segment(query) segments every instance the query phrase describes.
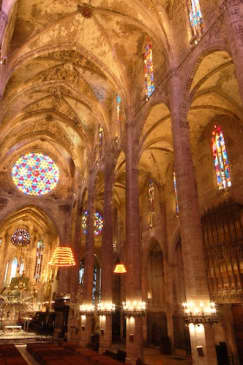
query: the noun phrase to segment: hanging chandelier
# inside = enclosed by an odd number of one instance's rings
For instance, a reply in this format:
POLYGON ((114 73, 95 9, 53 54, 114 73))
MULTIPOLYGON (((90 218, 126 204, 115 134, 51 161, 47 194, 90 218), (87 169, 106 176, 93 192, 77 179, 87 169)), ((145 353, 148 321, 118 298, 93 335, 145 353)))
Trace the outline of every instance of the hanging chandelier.
POLYGON ((69 267, 74 266, 76 265, 72 250, 70 247, 57 247, 54 251, 54 252, 50 261, 49 264, 50 265, 58 267, 69 267))
POLYGON ((29 245, 30 244, 31 236, 29 232, 24 228, 18 228, 12 235, 11 237, 11 241, 14 246, 19 247, 24 247, 29 245))

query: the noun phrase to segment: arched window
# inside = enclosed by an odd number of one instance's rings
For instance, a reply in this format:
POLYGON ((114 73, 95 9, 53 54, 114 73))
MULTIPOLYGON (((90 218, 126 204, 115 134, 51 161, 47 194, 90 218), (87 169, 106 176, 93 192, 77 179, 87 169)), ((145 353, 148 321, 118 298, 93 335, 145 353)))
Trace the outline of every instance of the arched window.
POLYGON ((155 89, 154 80, 153 64, 152 49, 152 44, 151 40, 147 40, 145 47, 144 58, 144 68, 145 82, 145 86, 146 100, 149 100, 155 89))
POLYGON ((219 190, 222 190, 227 188, 231 186, 233 184, 231 183, 230 170, 228 156, 226 149, 224 137, 222 129, 218 126, 215 125, 212 134, 212 150, 215 170, 217 179, 217 183, 219 190))
POLYGON ((35 266, 34 277, 36 281, 37 282, 41 281, 40 280, 42 268, 43 255, 44 245, 43 241, 39 241, 37 242, 36 257, 36 261, 35 266))
POLYGON ((21 261, 20 265, 19 266, 19 274, 21 277, 24 273, 24 267, 25 269, 24 261, 21 261))
POLYGON ((17 276, 18 262, 17 258, 14 258, 11 264, 11 270, 10 274, 9 283, 11 282, 12 278, 15 278, 17 276))
POLYGON ((154 224, 155 206, 154 207, 155 201, 155 185, 153 181, 151 179, 148 184, 148 194, 149 208, 150 212, 149 213, 149 228, 152 229, 154 224))
POLYGON ((4 284, 7 284, 8 271, 9 267, 9 262, 7 262, 5 271, 4 280, 4 284))
POLYGON ((177 190, 176 175, 174 170, 173 175, 173 182, 175 195, 176 201, 176 214, 177 216, 179 215, 179 211, 178 196, 177 190))
POLYGON ((190 22, 193 40, 194 38, 194 42, 195 40, 200 39, 201 36, 203 31, 203 18, 200 6, 200 4, 199 0, 188 0, 188 9, 190 22))
POLYGON ((80 262, 79 275, 79 284, 83 285, 84 277, 84 261, 83 258, 80 262))
POLYGON ((122 96, 118 95, 116 97, 116 113, 117 121, 120 122, 121 112, 121 97, 122 96))

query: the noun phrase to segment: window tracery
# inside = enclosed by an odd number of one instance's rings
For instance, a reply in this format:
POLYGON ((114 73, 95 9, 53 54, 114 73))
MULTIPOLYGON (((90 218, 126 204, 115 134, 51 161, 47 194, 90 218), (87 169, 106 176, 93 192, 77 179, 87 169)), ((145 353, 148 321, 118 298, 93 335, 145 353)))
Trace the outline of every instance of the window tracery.
POLYGON ((12 178, 14 183, 19 190, 25 194, 30 195, 36 196, 40 196, 48 193, 52 191, 56 186, 58 182, 59 178, 59 170, 57 166, 52 159, 48 156, 41 153, 29 153, 22 156, 17 160, 12 169, 12 178))
MULTIPOLYGON (((100 235, 103 229, 103 226, 104 224, 102 215, 101 215, 98 211, 94 213, 94 233, 96 236, 100 235)), ((82 229, 84 234, 87 234, 87 226, 88 212, 89 211, 85 210, 82 215, 81 221, 82 229)))
POLYGON ((219 190, 222 190, 228 188, 232 185, 231 181, 229 161, 227 152, 223 133, 222 129, 218 126, 215 125, 212 134, 212 151, 214 163, 215 173, 216 173, 217 183, 219 190))

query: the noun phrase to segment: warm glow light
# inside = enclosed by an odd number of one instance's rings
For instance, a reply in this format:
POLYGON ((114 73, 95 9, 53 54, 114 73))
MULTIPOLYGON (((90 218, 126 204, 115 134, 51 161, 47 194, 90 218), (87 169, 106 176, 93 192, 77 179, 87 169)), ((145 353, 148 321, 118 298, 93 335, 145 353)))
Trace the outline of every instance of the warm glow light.
POLYGON ((215 303, 211 302, 201 302, 203 301, 198 302, 194 302, 190 301, 191 302, 186 302, 182 304, 185 314, 192 316, 198 316, 211 315, 215 315, 216 313, 216 308, 215 303))
POLYGON ((115 304, 114 304, 111 302, 101 302, 99 303, 98 304, 98 311, 101 312, 110 312, 115 311, 115 304))
POLYGON ((123 274, 127 272, 125 265, 122 263, 117 263, 114 270, 114 273, 119 274, 123 274))
POLYGON ((72 251, 73 250, 69 247, 57 247, 54 252, 50 262, 48 263, 51 265, 58 267, 69 267, 74 266, 76 265, 72 251))
POLYGON ((122 303, 123 307, 123 311, 128 312, 135 312, 133 313, 140 312, 145 312, 146 308, 146 302, 142 301, 127 301, 122 303))
POLYGON ((91 313, 95 311, 95 306, 92 304, 84 304, 80 305, 80 312, 83 313, 91 313))

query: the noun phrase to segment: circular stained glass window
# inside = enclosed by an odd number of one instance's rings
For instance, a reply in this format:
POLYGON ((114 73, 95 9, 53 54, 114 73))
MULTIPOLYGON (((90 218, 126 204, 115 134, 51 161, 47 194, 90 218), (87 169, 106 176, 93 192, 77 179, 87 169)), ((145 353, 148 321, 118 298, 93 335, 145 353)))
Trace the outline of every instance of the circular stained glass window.
POLYGON ((19 228, 12 234, 11 239, 12 244, 18 247, 22 247, 26 246, 30 244, 31 237, 29 232, 25 229, 23 228, 19 228))
POLYGON ((28 153, 18 159, 12 169, 12 178, 15 184, 20 191, 26 194, 36 196, 40 196, 48 193, 52 191, 56 186, 58 182, 59 178, 59 170, 57 166, 52 159, 48 156, 41 153, 28 153))
MULTIPOLYGON (((103 219, 102 215, 98 212, 97 212, 95 213, 94 214, 94 233, 97 237, 102 232, 103 228, 103 219)), ((82 229, 85 235, 86 233, 87 235, 87 224, 88 212, 87 210, 83 212, 82 216, 82 220, 81 225, 82 223, 82 229)))

